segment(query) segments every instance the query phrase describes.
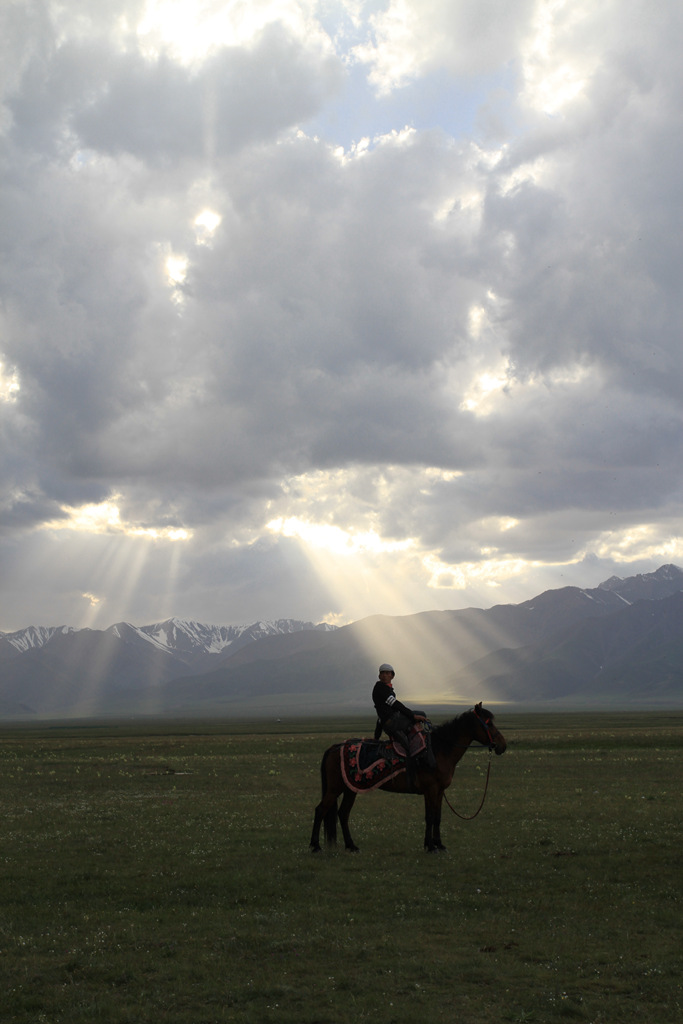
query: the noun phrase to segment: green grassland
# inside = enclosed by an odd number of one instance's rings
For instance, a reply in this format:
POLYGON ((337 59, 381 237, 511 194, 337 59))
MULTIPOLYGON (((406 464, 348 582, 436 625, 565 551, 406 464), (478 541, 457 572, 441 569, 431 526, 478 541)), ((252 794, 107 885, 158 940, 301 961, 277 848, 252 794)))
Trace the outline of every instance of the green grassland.
MULTIPOLYGON (((126 724, 85 727, 3 728, 0 732, 0 1021, 87 1024, 207 1024, 221 1022, 296 1024, 407 1024, 416 1020, 462 1024, 583 1021, 604 1024, 666 1024, 683 1018, 682 929, 683 712, 678 713, 499 715, 499 726, 510 742, 507 754, 493 760, 487 803, 474 821, 460 821, 444 807, 445 854, 426 855, 422 849, 423 807, 420 797, 374 793, 357 799, 351 822, 360 854, 308 852, 313 809, 320 796, 319 762, 330 742, 372 730, 372 720, 126 724)), ((477 809, 483 790, 489 754, 472 748, 460 764, 448 796, 464 815, 477 809)))

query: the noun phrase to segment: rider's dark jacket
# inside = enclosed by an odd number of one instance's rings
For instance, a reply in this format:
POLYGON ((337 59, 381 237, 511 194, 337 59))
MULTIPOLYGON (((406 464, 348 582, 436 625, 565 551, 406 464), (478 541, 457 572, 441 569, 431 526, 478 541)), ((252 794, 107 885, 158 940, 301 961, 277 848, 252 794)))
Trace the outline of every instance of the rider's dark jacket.
POLYGON ((382 728, 393 715, 402 714, 412 722, 416 720, 414 712, 401 702, 396 696, 392 687, 381 681, 377 681, 372 692, 372 698, 378 717, 378 727, 375 732, 375 738, 379 738, 382 728))

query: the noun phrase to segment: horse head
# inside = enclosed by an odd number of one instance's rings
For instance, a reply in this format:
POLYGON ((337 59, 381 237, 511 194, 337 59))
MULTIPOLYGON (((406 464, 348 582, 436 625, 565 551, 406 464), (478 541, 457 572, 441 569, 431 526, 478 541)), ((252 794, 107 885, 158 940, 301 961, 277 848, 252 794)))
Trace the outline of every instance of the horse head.
POLYGON ((500 755, 504 753, 507 747, 506 740, 495 725, 493 715, 490 711, 482 707, 482 703, 478 702, 471 711, 474 717, 474 727, 473 738, 483 745, 495 751, 496 755, 500 755))

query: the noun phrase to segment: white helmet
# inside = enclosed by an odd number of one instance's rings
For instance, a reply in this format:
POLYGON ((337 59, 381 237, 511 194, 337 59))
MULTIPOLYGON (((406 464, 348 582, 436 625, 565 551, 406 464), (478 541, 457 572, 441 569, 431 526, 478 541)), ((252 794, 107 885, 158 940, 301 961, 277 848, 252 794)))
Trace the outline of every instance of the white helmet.
POLYGON ((379 668, 379 673, 386 672, 391 672, 392 676, 395 675, 395 671, 391 665, 387 663, 382 663, 379 668))

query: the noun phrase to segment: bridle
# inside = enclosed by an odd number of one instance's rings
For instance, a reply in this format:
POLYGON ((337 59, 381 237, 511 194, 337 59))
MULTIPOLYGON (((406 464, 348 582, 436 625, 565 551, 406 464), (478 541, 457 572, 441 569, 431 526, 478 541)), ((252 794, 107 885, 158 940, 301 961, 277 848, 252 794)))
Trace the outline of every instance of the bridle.
POLYGON ((474 814, 467 816, 461 814, 451 805, 445 790, 443 792, 443 797, 447 805, 454 814, 462 820, 472 820, 479 814, 483 807, 487 793, 489 782, 492 759, 492 753, 496 747, 489 727, 491 722, 491 718, 485 718, 479 714, 476 708, 471 708, 472 712, 485 729, 488 740, 488 749, 489 753, 486 777, 484 791, 480 804, 474 814))
POLYGON ((490 726, 492 719, 489 717, 485 718, 479 713, 475 707, 471 709, 475 716, 485 729, 488 741, 488 745, 489 753, 495 749, 495 743, 491 733, 490 726))
POLYGON ((484 791, 481 801, 477 809, 473 814, 468 816, 460 814, 451 804, 445 790, 443 792, 443 798, 450 809, 456 816, 462 820, 472 820, 479 814, 483 807, 488 788, 491 766, 491 753, 493 748, 490 747, 484 791))

